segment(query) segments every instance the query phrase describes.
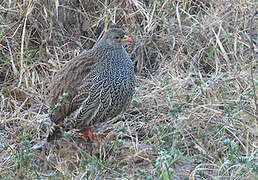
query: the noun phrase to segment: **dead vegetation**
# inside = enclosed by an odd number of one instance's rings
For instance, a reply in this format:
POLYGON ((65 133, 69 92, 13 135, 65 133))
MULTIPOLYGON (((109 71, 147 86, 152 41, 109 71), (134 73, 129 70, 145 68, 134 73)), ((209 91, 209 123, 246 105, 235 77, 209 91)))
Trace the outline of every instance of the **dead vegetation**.
POLYGON ((258 91, 257 54, 257 16, 254 12, 258 2, 250 0, 234 1, 216 0, 154 1, 133 0, 123 1, 88 1, 74 0, 38 1, 34 0, 22 1, 14 1, 0 2, 0 170, 0 179, 165 179, 255 179, 258 175, 257 142, 258 130, 257 121, 258 117, 257 102, 258 91), (97 39, 110 26, 122 27, 137 43, 126 47, 134 62, 137 75, 137 92, 130 108, 124 115, 104 124, 96 125, 96 131, 116 134, 121 138, 115 142, 95 144, 84 144, 75 132, 67 132, 64 138, 53 144, 44 145, 49 123, 46 101, 47 95, 45 91, 52 76, 64 63, 84 50, 92 47, 97 39))

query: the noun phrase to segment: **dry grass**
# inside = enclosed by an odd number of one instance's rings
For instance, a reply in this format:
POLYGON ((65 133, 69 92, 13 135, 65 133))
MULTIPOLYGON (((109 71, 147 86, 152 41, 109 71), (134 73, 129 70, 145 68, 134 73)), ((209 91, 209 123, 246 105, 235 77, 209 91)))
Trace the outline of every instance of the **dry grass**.
MULTIPOLYGON (((0 179, 153 179, 255 179, 258 175, 258 158, 257 147, 258 125, 257 127, 258 113, 257 105, 258 87, 257 60, 250 47, 249 30, 250 20, 257 5, 257 0, 217 1, 213 0, 155 1, 131 0, 125 1, 60 1, 17 1, 0 2, 0 163, 0 179), (76 56, 85 49, 90 49, 103 31, 113 25, 121 27, 136 41, 135 45, 126 47, 134 62, 137 75, 137 92, 130 108, 125 115, 95 127, 97 132, 115 133, 121 138, 115 142, 95 144, 84 144, 74 131, 54 144, 45 144, 39 151, 40 143, 44 144, 49 123, 45 91, 53 73, 72 57, 76 56)), ((253 39, 257 42, 257 14, 253 21, 253 39)), ((254 52, 257 52, 257 46, 254 42, 254 52)))

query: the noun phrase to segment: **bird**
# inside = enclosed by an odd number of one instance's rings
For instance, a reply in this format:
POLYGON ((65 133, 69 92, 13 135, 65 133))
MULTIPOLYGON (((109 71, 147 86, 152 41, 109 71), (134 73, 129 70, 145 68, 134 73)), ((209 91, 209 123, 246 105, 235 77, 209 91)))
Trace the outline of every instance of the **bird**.
POLYGON ((118 28, 109 28, 104 34, 95 44, 90 50, 84 52, 68 61, 54 76, 49 86, 49 114, 52 124, 47 139, 48 142, 58 138, 64 131, 75 129, 82 134, 85 141, 95 141, 101 138, 105 140, 104 135, 95 135, 92 130, 92 126, 96 123, 107 121, 126 111, 132 100, 135 90, 136 76, 134 70, 133 62, 123 46, 126 42, 131 43, 135 43, 132 39, 128 37, 122 29, 118 28))

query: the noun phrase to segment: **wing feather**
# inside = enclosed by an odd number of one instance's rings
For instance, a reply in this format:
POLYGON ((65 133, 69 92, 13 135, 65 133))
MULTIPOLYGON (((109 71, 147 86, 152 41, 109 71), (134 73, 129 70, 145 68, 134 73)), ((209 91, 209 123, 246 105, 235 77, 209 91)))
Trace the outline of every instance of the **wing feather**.
POLYGON ((76 103, 73 102, 74 97, 78 96, 79 91, 78 89, 82 84, 83 79, 89 74, 96 64, 96 62, 91 54, 92 53, 84 53, 72 59, 60 70, 57 73, 54 77, 49 87, 50 104, 50 108, 53 109, 53 114, 50 115, 51 121, 57 124, 59 124, 63 122, 65 118, 75 111, 79 107, 81 102, 86 98, 87 98, 88 94, 86 93, 83 94, 83 98, 78 99, 76 103), (58 99, 65 93, 69 94, 62 102, 59 107, 56 107, 60 100, 58 99))

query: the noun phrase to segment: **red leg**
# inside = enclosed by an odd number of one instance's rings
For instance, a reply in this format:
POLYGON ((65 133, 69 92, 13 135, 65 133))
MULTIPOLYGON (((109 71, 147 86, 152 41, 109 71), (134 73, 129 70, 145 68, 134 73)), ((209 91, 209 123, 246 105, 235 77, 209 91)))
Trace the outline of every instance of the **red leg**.
POLYGON ((94 142, 96 139, 96 137, 93 133, 91 129, 92 128, 87 128, 80 131, 80 133, 82 133, 84 141, 87 142, 88 140, 89 138, 91 142, 94 142))
POLYGON ((98 141, 114 141, 116 139, 115 135, 111 135, 113 136, 107 138, 107 134, 100 134, 96 135, 92 132, 91 128, 86 128, 78 132, 82 133, 84 141, 87 142, 89 138, 91 142, 98 141))

